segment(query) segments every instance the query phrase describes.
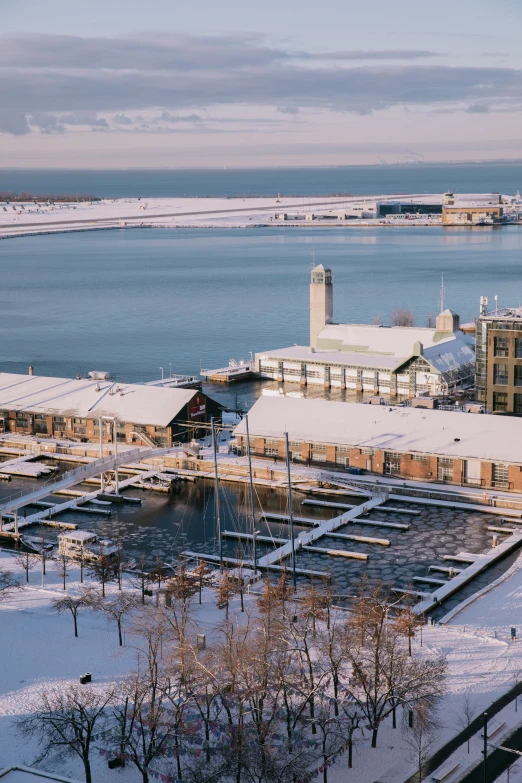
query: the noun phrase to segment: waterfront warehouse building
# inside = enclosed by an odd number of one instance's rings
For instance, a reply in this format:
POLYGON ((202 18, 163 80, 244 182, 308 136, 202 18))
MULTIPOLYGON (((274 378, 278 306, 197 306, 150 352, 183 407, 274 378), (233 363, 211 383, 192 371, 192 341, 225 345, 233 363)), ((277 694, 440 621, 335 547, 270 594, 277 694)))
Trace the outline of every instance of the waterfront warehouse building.
MULTIPOLYGON (((491 312, 483 312, 477 320, 475 326, 476 354, 476 374, 475 379, 476 397, 484 406, 487 411, 499 414, 507 414, 522 415, 522 308, 504 308, 491 312)), ((484 296, 482 302, 488 303, 484 296)))
POLYGON ((112 442, 115 419, 118 441, 144 445, 168 447, 175 441, 186 441, 203 433, 205 425, 212 416, 221 416, 221 407, 197 389, 176 389, 134 384, 117 383, 111 380, 73 379, 4 373, 0 375, 0 429, 4 432, 45 437, 64 438, 84 442, 99 442, 101 425, 103 442, 112 442))
MULTIPOLYGON (((405 407, 364 405, 354 403, 285 396, 262 396, 248 413, 251 453, 257 457, 285 459, 286 451, 284 432, 288 432, 291 461, 305 465, 330 466, 338 469, 357 468, 369 473, 423 481, 475 486, 491 489, 522 491, 522 421, 503 417, 405 407)), ((235 430, 240 452, 246 454, 246 425, 243 420, 235 430)))
POLYGON ((357 324, 337 324, 333 322, 333 283, 331 270, 320 264, 312 270, 310 289, 310 346, 292 346, 256 354, 256 370, 262 377, 304 385, 313 384, 393 397, 399 396, 414 397, 420 394, 439 396, 473 385, 475 358, 472 339, 459 330, 459 316, 448 309, 438 314, 434 328, 407 327, 357 324))

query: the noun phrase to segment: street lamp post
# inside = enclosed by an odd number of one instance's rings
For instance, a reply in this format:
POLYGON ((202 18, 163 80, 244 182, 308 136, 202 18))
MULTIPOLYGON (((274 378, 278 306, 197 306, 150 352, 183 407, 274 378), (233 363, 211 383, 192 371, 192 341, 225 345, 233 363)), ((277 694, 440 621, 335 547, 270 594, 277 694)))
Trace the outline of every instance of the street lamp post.
POLYGON ((159 370, 160 368, 162 374, 161 377, 162 383, 164 379, 164 369, 163 367, 159 367, 159 370))

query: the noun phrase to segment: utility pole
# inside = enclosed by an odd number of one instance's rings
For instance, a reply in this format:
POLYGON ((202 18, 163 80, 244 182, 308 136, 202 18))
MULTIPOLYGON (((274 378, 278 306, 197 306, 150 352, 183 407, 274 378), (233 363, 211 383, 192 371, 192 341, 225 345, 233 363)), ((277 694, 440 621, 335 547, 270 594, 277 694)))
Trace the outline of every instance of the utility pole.
POLYGON ((487 783, 487 758, 488 736, 487 737, 488 729, 488 715, 486 711, 483 715, 484 721, 484 746, 483 751, 484 759, 483 770, 484 774, 483 777, 484 783, 487 783))
POLYGON ((291 480, 289 443, 288 432, 285 431, 286 457, 288 484, 288 497, 289 511, 290 531, 292 554, 292 572, 294 591, 296 591, 296 568, 295 543, 293 525, 293 516, 292 495, 291 480))
POLYGON ((216 524, 218 535, 220 566, 220 572, 223 573, 223 555, 222 536, 220 516, 219 485, 218 474, 217 451, 217 446, 215 426, 215 421, 214 417, 211 417, 212 441, 213 447, 215 490, 215 506, 216 524))
POLYGON ((253 552, 254 574, 254 578, 257 572, 257 556, 255 520, 255 515, 254 492, 252 470, 251 454, 248 415, 247 413, 245 416, 247 445, 247 451, 249 471, 250 506, 251 514, 251 519, 253 542, 253 552))

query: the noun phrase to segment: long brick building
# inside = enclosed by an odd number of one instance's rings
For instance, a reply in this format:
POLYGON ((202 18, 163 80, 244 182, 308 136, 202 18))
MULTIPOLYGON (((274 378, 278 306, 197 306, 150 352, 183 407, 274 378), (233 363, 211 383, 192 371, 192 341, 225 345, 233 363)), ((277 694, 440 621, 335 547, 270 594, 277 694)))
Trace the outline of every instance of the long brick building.
POLYGON ((117 383, 111 380, 76 379, 0 373, 0 431, 45 437, 65 438, 85 442, 99 442, 101 425, 103 442, 113 442, 115 421, 118 441, 169 447, 174 440, 188 440, 204 431, 203 425, 213 416, 221 416, 221 406, 198 390, 165 388, 145 385, 117 383))
MULTIPOLYGON (((259 399, 249 413, 249 427, 252 453, 259 457, 284 458, 286 454, 284 432, 288 432, 292 461, 303 464, 335 466, 339 469, 357 468, 374 474, 495 489, 522 491, 522 421, 491 415, 480 415, 392 406, 379 406, 279 396, 264 396, 259 399)), ((235 430, 240 450, 246 452, 244 420, 235 430)))

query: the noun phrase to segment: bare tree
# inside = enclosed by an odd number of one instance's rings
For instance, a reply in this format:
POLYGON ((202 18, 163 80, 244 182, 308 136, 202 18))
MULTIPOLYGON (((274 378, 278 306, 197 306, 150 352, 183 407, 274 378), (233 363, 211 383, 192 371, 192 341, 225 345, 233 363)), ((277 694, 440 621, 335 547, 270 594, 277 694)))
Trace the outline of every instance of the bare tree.
POLYGON ((133 629, 137 648, 138 665, 137 671, 131 675, 124 686, 125 700, 116 705, 112 713, 118 727, 118 736, 114 739, 121 751, 122 747, 141 775, 143 783, 149 783, 149 767, 154 761, 170 757, 170 748, 175 734, 170 717, 170 702, 167 696, 168 684, 162 664, 162 649, 166 634, 164 619, 161 615, 142 616, 142 622, 133 629))
POLYGON ((56 559, 56 568, 57 574, 62 581, 64 592, 66 589, 66 579, 68 575, 68 568, 70 561, 69 556, 64 552, 57 554, 56 559))
MULTIPOLYGON (((474 719, 477 715, 479 711, 479 707, 470 690, 467 690, 464 695, 458 716, 457 717, 457 722, 460 728, 465 730, 469 728, 474 719)), ((468 735, 467 744, 467 752, 470 753, 470 738, 468 735)))
POLYGON ((124 616, 139 606, 139 602, 133 594, 124 592, 119 592, 108 598, 104 598, 100 591, 94 590, 89 590, 84 592, 85 600, 85 605, 94 610, 104 612, 116 623, 118 632, 119 646, 123 646, 123 639, 122 630, 124 616))
POLYGON ((405 720, 404 739, 410 750, 410 754, 411 760, 415 762, 417 770, 417 777, 418 783, 422 783, 423 777, 423 768, 430 757, 436 735, 437 729, 440 728, 436 720, 433 703, 428 702, 421 700, 410 710, 405 710, 404 714, 405 720), (410 711, 412 712, 412 724, 409 726, 409 719, 407 716, 410 711))
POLYGON ((436 325, 436 320, 432 313, 428 313, 426 317, 426 327, 430 328, 434 328, 436 325))
POLYGON ((35 554, 31 552, 22 550, 15 555, 15 562, 24 570, 26 577, 26 583, 30 582, 29 581, 29 572, 35 568, 37 564, 37 558, 35 554))
POLYGON ((397 632, 407 638, 408 644, 408 654, 411 658, 412 652, 411 642, 418 630, 424 626, 424 617, 414 612, 413 605, 407 603, 403 608, 397 609, 394 619, 394 624, 397 632))
POLYGON ((201 560, 196 567, 194 571, 197 581, 199 597, 199 604, 203 603, 202 602, 202 590, 203 586, 206 582, 211 572, 211 570, 203 560, 201 560))
POLYGON ((383 319, 381 315, 380 314, 376 314, 373 318, 372 320, 372 324, 378 326, 382 326, 383 324, 383 319))
POLYGON ((156 582, 159 590, 160 588, 161 590, 162 582, 166 580, 169 572, 168 566, 164 563, 162 558, 158 557, 157 556, 153 570, 150 573, 151 582, 156 582))
POLYGON ((396 707, 400 704, 416 705, 421 699, 427 702, 443 694, 447 664, 443 656, 426 659, 411 658, 404 646, 403 635, 399 633, 393 623, 389 624, 387 620, 390 598, 388 588, 381 582, 372 583, 367 580, 361 583, 364 590, 355 602, 354 624, 352 618, 347 624, 343 641, 345 653, 352 672, 352 694, 372 729, 372 748, 376 747, 379 726, 389 714, 395 714, 396 707), (367 625, 362 624, 365 616, 367 625))
POLYGON ((391 316, 392 326, 413 327, 415 324, 415 318, 412 311, 401 308, 397 308, 392 312, 391 316))
POLYGON ((146 563, 145 556, 143 555, 138 559, 138 563, 131 580, 133 586, 138 588, 141 593, 141 603, 145 605, 145 596, 150 580, 150 575, 146 567, 146 563))
POLYGON ((237 593, 237 586, 233 579, 230 576, 228 570, 225 570, 218 582, 216 589, 216 601, 219 608, 225 607, 226 613, 226 621, 229 617, 229 606, 231 598, 237 593))
POLYGON ((39 740, 41 750, 37 762, 50 757, 78 756, 84 767, 86 783, 92 783, 92 778, 90 756, 94 734, 99 732, 105 722, 108 707, 114 699, 113 689, 101 692, 85 686, 75 686, 64 688, 63 685, 58 688, 47 690, 40 696, 39 703, 31 715, 18 721, 17 727, 24 737, 35 737, 39 740))
POLYGON ((95 560, 89 563, 88 570, 91 577, 101 585, 102 592, 102 596, 105 597, 105 589, 107 584, 114 581, 116 578, 116 572, 114 560, 103 552, 103 547, 100 545, 99 553, 95 560))
POLYGON ((13 591, 21 588, 22 587, 18 578, 10 572, 0 567, 0 602, 8 598, 13 591))
POLYGON ((78 638, 78 628, 77 624, 78 614, 81 608, 83 608, 86 604, 85 597, 83 596, 76 597, 71 595, 67 595, 62 598, 52 599, 53 610, 58 614, 64 614, 68 612, 72 614, 74 625, 74 636, 78 638))

